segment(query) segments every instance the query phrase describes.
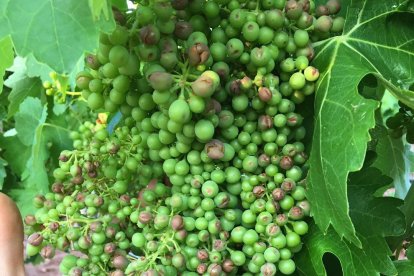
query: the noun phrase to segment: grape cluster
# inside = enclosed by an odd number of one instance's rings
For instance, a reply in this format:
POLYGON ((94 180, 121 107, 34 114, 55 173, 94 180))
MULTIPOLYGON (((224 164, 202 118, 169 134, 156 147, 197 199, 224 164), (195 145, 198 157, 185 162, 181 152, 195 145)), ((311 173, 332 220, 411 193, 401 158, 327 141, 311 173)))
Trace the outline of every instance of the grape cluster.
POLYGON ((74 142, 74 150, 61 152, 60 167, 53 172, 55 180, 51 193, 35 198, 36 213, 25 218, 29 236, 28 254, 51 258, 56 247, 62 250, 70 248, 85 254, 80 257, 75 254, 66 256, 60 265, 64 275, 258 275, 293 274, 296 268, 293 256, 302 249, 302 236, 307 233, 310 205, 306 198, 306 167, 307 155, 302 141, 307 131, 302 125, 304 118, 296 110, 296 106, 304 102, 306 96, 313 94, 320 71, 309 64, 314 56, 312 43, 342 30, 344 19, 336 15, 340 8, 339 1, 331 0, 324 6, 316 7, 311 0, 263 0, 259 1, 211 0, 156 1, 140 1, 136 13, 131 15, 110 34, 102 34, 97 53, 86 56, 86 69, 78 74, 76 83, 91 110, 113 113, 120 111, 123 117, 116 130, 110 134, 104 124, 87 122, 70 135, 74 142))
POLYGON ((401 138, 405 134, 406 141, 410 144, 414 144, 414 113, 412 109, 399 101, 398 103, 400 108, 397 113, 390 117, 386 121, 386 126, 390 129, 390 133, 391 137, 396 138, 401 138))

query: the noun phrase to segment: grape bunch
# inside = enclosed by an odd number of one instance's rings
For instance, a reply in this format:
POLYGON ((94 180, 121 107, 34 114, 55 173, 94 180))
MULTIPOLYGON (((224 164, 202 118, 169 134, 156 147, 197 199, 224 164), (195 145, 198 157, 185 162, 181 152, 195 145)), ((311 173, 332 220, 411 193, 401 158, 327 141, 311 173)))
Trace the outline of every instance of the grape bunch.
POLYGON ((259 1, 211 0, 154 1, 140 1, 135 13, 124 14, 113 33, 102 34, 97 52, 86 56, 86 68, 77 75, 76 84, 89 107, 96 112, 121 113, 123 118, 111 134, 102 122, 86 122, 75 132, 71 133, 74 149, 61 152, 59 168, 54 169, 52 192, 34 199, 36 214, 25 217, 26 231, 29 235, 28 254, 52 258, 56 249, 74 251, 63 259, 60 268, 64 275, 277 275, 290 275, 296 271, 294 255, 302 249, 302 236, 307 233, 311 206, 306 198, 306 162, 308 158, 303 141, 307 131, 303 125, 304 117, 297 112, 297 106, 314 93, 319 71, 310 64, 315 54, 312 43, 342 31, 344 19, 337 15, 341 7, 337 0, 332 0, 317 8, 312 0, 263 0, 259 1))
POLYGON ((389 117, 386 121, 386 126, 389 128, 391 137, 396 138, 401 138, 405 134, 406 141, 410 144, 414 144, 414 113, 412 109, 406 105, 399 101, 398 103, 399 109, 397 113, 389 117))

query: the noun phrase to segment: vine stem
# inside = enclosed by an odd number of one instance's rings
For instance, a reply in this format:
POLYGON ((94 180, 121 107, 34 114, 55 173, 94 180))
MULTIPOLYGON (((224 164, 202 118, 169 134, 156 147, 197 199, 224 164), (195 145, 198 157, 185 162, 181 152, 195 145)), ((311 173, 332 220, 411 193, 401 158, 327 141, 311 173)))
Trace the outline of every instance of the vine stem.
POLYGON ((73 96, 79 96, 83 93, 79 92, 74 92, 69 91, 65 92, 65 94, 73 96))

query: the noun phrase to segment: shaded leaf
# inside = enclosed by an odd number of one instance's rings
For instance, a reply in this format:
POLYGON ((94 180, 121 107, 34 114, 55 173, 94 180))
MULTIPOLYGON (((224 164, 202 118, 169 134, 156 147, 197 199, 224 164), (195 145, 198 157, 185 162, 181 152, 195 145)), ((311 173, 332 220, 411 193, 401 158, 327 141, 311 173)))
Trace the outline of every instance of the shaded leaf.
POLYGON ((111 0, 112 6, 114 6, 120 10, 121 11, 126 11, 128 9, 128 5, 126 0, 111 0))
POLYGON ((401 276, 412 276, 414 271, 414 261, 410 260, 404 260, 402 261, 396 261, 394 262, 396 267, 398 271, 398 275, 401 276))
POLYGON ((392 253, 388 246, 384 237, 398 235, 402 233, 405 225, 404 216, 398 208, 401 204, 401 200, 393 198, 375 198, 373 195, 376 190, 389 183, 391 179, 381 174, 379 170, 375 168, 368 168, 360 172, 354 173, 350 176, 349 190, 350 198, 350 214, 356 229, 357 238, 361 241, 362 249, 343 239, 330 227, 325 235, 317 226, 312 226, 309 233, 304 240, 303 252, 300 252, 297 256, 298 270, 300 274, 309 276, 314 275, 327 275, 322 259, 324 255, 329 252, 335 255, 339 260, 341 264, 344 276, 352 276, 356 275, 361 276, 379 275, 381 273, 385 275, 395 275, 397 271, 390 257, 392 253))
POLYGON ((370 137, 368 130, 374 127, 375 123, 374 111, 378 106, 378 102, 373 100, 365 99, 358 94, 358 83, 368 74, 374 74, 382 85, 396 93, 406 95, 414 93, 405 91, 414 83, 414 73, 412 66, 414 59, 414 39, 414 29, 412 25, 414 14, 399 10, 403 1, 366 1, 344 1, 343 6, 348 8, 344 34, 315 44, 315 49, 318 53, 314 60, 314 65, 322 72, 318 82, 315 103, 316 116, 310 160, 309 187, 308 197, 312 204, 314 218, 318 226, 325 232, 331 224, 340 237, 344 237, 356 245, 361 246, 361 242, 357 237, 355 229, 348 213, 349 209, 346 186, 348 173, 361 170, 370 137))
POLYGON ((30 147, 24 145, 16 136, 12 136, 8 137, 0 136, 0 146, 3 150, 2 156, 8 163, 10 168, 13 172, 19 176, 22 174, 26 167, 27 160, 30 158, 31 151, 30 147))
POLYGON ((404 202, 400 199, 389 197, 374 197, 376 190, 391 183, 392 179, 382 174, 380 170, 376 168, 368 168, 350 175, 348 187, 350 207, 350 215, 355 226, 358 232, 363 235, 377 235, 382 237, 391 236, 396 236, 400 235, 404 232, 405 224, 405 219, 404 215, 399 208, 404 202))
POLYGON ((409 174, 410 176, 410 168, 409 161, 407 157, 407 153, 409 152, 409 148, 404 145, 402 139, 394 139, 388 135, 384 135, 379 138, 376 148, 377 155, 378 155, 376 160, 372 166, 378 168, 386 175, 393 178, 393 184, 396 190, 395 194, 397 198, 403 199, 407 193, 410 187, 409 174))
POLYGON ((34 187, 27 187, 27 185, 22 185, 8 190, 7 194, 15 201, 19 209, 22 216, 23 217, 34 212, 33 201, 32 203, 33 198, 41 192, 39 191, 34 187))
POLYGON ((380 271, 387 275, 395 274, 395 270, 389 257, 391 253, 383 238, 377 237, 366 238, 361 238, 363 249, 359 248, 345 240, 342 240, 334 230, 329 228, 326 234, 322 233, 316 226, 312 226, 304 241, 304 245, 301 252, 295 257, 297 264, 299 274, 309 276, 318 275, 327 275, 322 259, 324 255, 329 252, 335 255, 339 260, 341 264, 344 276, 378 276, 380 271))

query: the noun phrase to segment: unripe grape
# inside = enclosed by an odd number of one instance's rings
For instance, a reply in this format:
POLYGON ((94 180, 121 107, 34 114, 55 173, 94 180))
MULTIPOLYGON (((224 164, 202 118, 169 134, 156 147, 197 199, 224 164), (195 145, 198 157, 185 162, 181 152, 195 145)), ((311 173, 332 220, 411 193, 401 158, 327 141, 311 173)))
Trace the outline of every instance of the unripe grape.
POLYGON ((189 22, 183 21, 179 21, 175 23, 174 35, 178 38, 184 40, 188 39, 189 35, 193 32, 193 28, 191 24, 189 22))
POLYGON ((304 75, 306 80, 309 81, 316 81, 319 77, 319 70, 312 66, 308 66, 304 71, 304 75))
POLYGON ((215 92, 219 84, 220 79, 217 73, 213 71, 206 71, 191 84, 191 87, 194 93, 195 94, 199 96, 204 98, 209 97, 215 92))
POLYGON ((208 59, 210 56, 210 52, 208 46, 202 43, 196 43, 190 47, 188 51, 188 56, 189 64, 193 66, 201 65, 205 63, 208 59))
POLYGON ((272 196, 275 201, 279 201, 283 199, 285 196, 285 191, 280 188, 277 188, 272 191, 272 196))
POLYGON ((40 233, 34 233, 28 237, 28 243, 34 246, 38 246, 42 244, 44 238, 43 237, 40 233))
POLYGON ((41 249, 40 254, 43 258, 48 259, 52 259, 55 255, 55 250, 52 245, 47 245, 41 249))
POLYGON ((140 39, 142 43, 149 45, 157 45, 160 39, 160 32, 157 27, 156 27, 153 25, 148 25, 140 29, 139 34, 140 39))
POLYGON ((261 101, 266 102, 267 102, 271 101, 272 97, 272 93, 270 89, 266 87, 260 87, 258 90, 258 95, 261 101))
POLYGON ((119 45, 115 45, 117 46, 112 47, 109 53, 109 59, 112 64, 119 68, 119 67, 123 66, 128 63, 129 56, 129 52, 128 51, 125 47, 119 45))
POLYGON ((206 273, 207 269, 207 265, 208 264, 202 263, 198 265, 196 269, 198 274, 202 275, 202 274, 206 273))
POLYGON ((172 7, 177 10, 184 10, 188 5, 188 0, 172 0, 171 3, 172 7))
POLYGON ((168 112, 170 119, 178 123, 183 123, 187 122, 190 118, 191 116, 191 112, 189 107, 186 101, 179 99, 175 101, 171 104, 171 105, 168 112))
POLYGON ((298 29, 300 30, 296 30, 294 34, 294 41, 297 46, 301 48, 306 46, 308 44, 309 40, 309 36, 307 31, 298 29))
POLYGON ((322 33, 326 33, 330 31, 332 27, 333 22, 331 17, 327 16, 328 15, 324 15, 320 17, 315 21, 315 30, 316 30, 322 33))
POLYGON ((164 72, 155 72, 150 75, 149 75, 148 79, 149 83, 153 89, 157 90, 162 91, 170 89, 173 85, 173 77, 170 73, 164 72))
POLYGON ((326 4, 327 9, 328 9, 330 14, 332 15, 336 14, 340 11, 341 7, 340 1, 338 0, 329 0, 326 4))
POLYGON ((213 159, 220 159, 224 157, 224 149, 225 151, 224 145, 220 140, 214 139, 205 145, 205 150, 209 158, 213 159))
POLYGON ((315 13, 316 16, 319 17, 326 15, 329 15, 330 12, 327 6, 325 5, 321 5, 317 7, 315 13))
POLYGON ((285 9, 286 15, 289 19, 295 20, 299 18, 301 15, 303 11, 303 4, 295 0, 288 0, 286 3, 285 9))
POLYGON ((293 73, 289 80, 289 83, 291 87, 295 90, 299 90, 303 88, 306 82, 306 79, 304 75, 300 72, 293 73))
POLYGON ((343 28, 344 28, 345 20, 343 17, 335 17, 333 20, 332 25, 331 32, 342 32, 343 28))

